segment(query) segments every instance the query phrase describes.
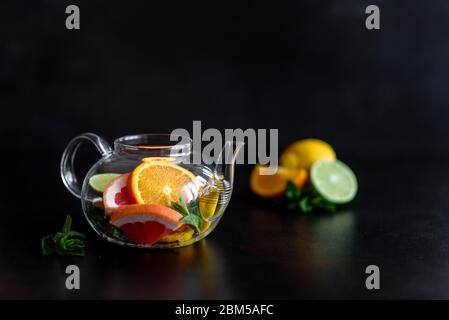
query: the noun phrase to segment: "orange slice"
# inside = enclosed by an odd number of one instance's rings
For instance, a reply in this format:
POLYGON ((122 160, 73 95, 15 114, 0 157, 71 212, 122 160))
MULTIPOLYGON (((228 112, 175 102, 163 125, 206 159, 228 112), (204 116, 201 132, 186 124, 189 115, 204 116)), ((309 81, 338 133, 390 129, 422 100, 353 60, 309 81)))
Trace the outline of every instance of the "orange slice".
POLYGON ((128 183, 131 196, 136 203, 141 204, 160 204, 166 206, 170 206, 172 202, 178 202, 181 195, 187 185, 195 181, 195 175, 186 169, 169 161, 160 160, 150 161, 147 160, 133 170, 128 183))
POLYGON ((282 196, 286 189, 287 180, 291 180, 298 188, 302 188, 307 181, 308 175, 307 171, 304 169, 292 169, 283 167, 279 167, 277 173, 273 175, 260 175, 260 169, 262 166, 258 164, 254 168, 251 174, 250 181, 250 186, 252 191, 258 195, 262 197, 268 198, 272 198, 282 196))
POLYGON ((133 204, 120 207, 115 209, 110 219, 110 223, 122 230, 128 238, 139 244, 150 245, 165 237, 182 226, 183 222, 180 222, 182 215, 176 211, 167 207, 155 204, 133 204))

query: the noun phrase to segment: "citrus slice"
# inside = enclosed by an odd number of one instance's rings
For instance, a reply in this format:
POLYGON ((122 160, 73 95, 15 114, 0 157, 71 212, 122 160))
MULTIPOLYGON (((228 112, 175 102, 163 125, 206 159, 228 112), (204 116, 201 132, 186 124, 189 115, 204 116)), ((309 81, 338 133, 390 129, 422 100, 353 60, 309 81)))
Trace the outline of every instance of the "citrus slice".
POLYGON ((169 234, 158 241, 158 242, 165 243, 176 242, 174 241, 184 242, 192 239, 194 232, 194 230, 190 227, 188 225, 184 225, 177 230, 169 234))
POLYGON ((105 173, 103 174, 97 174, 90 177, 89 181, 89 185, 96 191, 101 193, 104 192, 107 186, 111 181, 112 180, 117 177, 121 175, 120 174, 112 173, 105 173))
POLYGON ((193 183, 195 179, 195 175, 186 169, 176 164, 166 161, 146 161, 135 168, 132 173, 129 180, 129 189, 132 197, 136 203, 145 204, 160 204, 168 207, 173 202, 177 202, 185 186, 193 183))
POLYGON ((303 139, 295 142, 288 146, 282 153, 280 157, 280 162, 281 166, 292 168, 303 168, 309 170, 315 161, 327 159, 328 160, 335 160, 336 156, 335 152, 331 146, 324 141, 317 139, 303 139))
POLYGON ((252 191, 258 195, 262 197, 269 198, 279 197, 284 193, 286 189, 287 181, 291 180, 298 188, 302 188, 307 181, 308 175, 306 170, 302 169, 294 169, 282 167, 279 167, 277 173, 272 175, 261 175, 260 172, 261 165, 257 164, 254 168, 251 174, 250 181, 250 186, 252 191))
POLYGON ((199 233, 205 233, 209 228, 211 224, 211 222, 210 221, 205 219, 203 222, 202 226, 201 226, 199 231, 201 232, 199 233))
POLYGON ((121 206, 131 204, 131 199, 128 190, 127 185, 130 174, 122 174, 110 181, 103 193, 103 206, 106 216, 110 216, 114 210, 121 206))
POLYGON ((183 216, 174 210, 157 204, 132 204, 115 209, 110 219, 110 223, 122 230, 128 238, 139 244, 150 245, 156 242, 182 226, 183 224, 180 220, 183 216))
POLYGON ((342 162, 337 160, 333 161, 325 160, 319 160, 311 167, 311 181, 315 189, 322 197, 331 202, 338 204, 342 204, 350 202, 356 195, 358 187, 356 176, 350 168, 342 162))
POLYGON ((202 216, 205 219, 212 217, 215 213, 217 206, 220 194, 218 188, 219 187, 213 187, 208 190, 206 194, 200 196, 199 203, 199 209, 202 216))

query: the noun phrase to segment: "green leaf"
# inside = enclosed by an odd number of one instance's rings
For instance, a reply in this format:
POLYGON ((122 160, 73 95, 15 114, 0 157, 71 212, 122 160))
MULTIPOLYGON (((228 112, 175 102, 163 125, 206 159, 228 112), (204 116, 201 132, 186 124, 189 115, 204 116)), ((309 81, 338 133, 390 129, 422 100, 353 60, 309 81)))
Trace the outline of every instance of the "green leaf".
POLYGON ((104 212, 99 208, 92 204, 87 207, 87 213, 91 221, 97 226, 102 226, 106 224, 109 224, 109 220, 105 217, 104 212))
POLYGON ((314 208, 313 207, 310 200, 311 200, 309 196, 305 196, 307 197, 302 198, 299 203, 299 206, 302 212, 307 213, 313 211, 314 208))
POLYGON ((119 228, 115 227, 112 230, 112 234, 113 236, 118 238, 123 237, 123 233, 119 228))
POLYGON ((194 215, 201 216, 199 208, 199 199, 194 200, 190 201, 189 206, 188 204, 188 209, 189 213, 194 215))
POLYGON ((68 239, 70 240, 65 240, 62 244, 63 249, 64 247, 63 254, 68 255, 68 254, 73 255, 84 255, 84 249, 85 245, 83 241, 78 239, 68 239))
POLYGON ((55 242, 59 241, 59 239, 63 237, 63 233, 61 232, 57 232, 57 233, 53 235, 53 241, 55 242))
POLYGON ((62 229, 62 233, 65 235, 69 233, 71 227, 72 221, 71 217, 72 216, 68 215, 67 214, 65 222, 62 229))
POLYGON ((69 237, 73 237, 86 238, 85 235, 79 232, 75 231, 70 231, 68 234, 69 237))
POLYGON ((285 197, 288 210, 298 210, 304 213, 306 213, 318 210, 322 210, 332 212, 336 211, 337 207, 335 203, 330 202, 321 196, 317 191, 312 188, 302 190, 298 188, 289 180, 286 187, 285 197))
POLYGON ((70 239, 65 241, 65 247, 69 249, 76 248, 84 248, 84 242, 78 239, 70 239))
POLYGON ((330 202, 319 195, 318 195, 313 198, 312 202, 314 206, 320 209, 333 212, 336 211, 337 205, 331 202, 330 202))
POLYGON ((190 215, 189 214, 188 210, 181 205, 175 202, 172 202, 170 206, 172 209, 180 213, 184 216, 190 215))
POLYGON ((85 255, 85 251, 84 248, 78 248, 76 249, 64 252, 64 255, 83 256, 85 255))
POLYGON ((66 250, 65 249, 63 245, 63 242, 61 241, 59 241, 55 243, 55 250, 57 254, 61 255, 65 255, 66 250))
POLYGON ((177 211, 183 215, 183 217, 180 221, 192 226, 198 229, 201 227, 204 222, 204 221, 199 211, 198 201, 196 200, 192 200, 187 207, 184 201, 180 196, 180 200, 181 204, 176 203, 172 201, 171 208, 177 211))
POLYGON ((182 197, 181 195, 179 198, 179 202, 181 206, 184 210, 185 212, 189 212, 189 210, 183 198, 182 197))
POLYGON ((42 254, 44 255, 48 255, 56 250, 55 249, 55 248, 52 234, 41 239, 41 246, 42 254))
POLYGON ((287 199, 292 200, 299 199, 301 195, 301 191, 293 182, 289 180, 287 183, 285 196, 286 194, 287 199))
POLYGON ((200 229, 203 223, 203 219, 200 216, 191 214, 182 218, 181 221, 196 228, 196 229, 200 229))
POLYGON ((77 239, 71 239, 72 243, 71 241, 70 247, 75 248, 83 248, 85 247, 85 243, 81 240, 77 239))
POLYGON ((76 231, 72 231, 70 230, 72 222, 70 215, 67 215, 65 222, 62 228, 62 232, 58 232, 55 234, 47 236, 41 239, 41 249, 43 255, 48 255, 53 252, 62 255, 70 255, 83 256, 84 252, 85 242, 79 238, 86 238, 83 234, 76 231))

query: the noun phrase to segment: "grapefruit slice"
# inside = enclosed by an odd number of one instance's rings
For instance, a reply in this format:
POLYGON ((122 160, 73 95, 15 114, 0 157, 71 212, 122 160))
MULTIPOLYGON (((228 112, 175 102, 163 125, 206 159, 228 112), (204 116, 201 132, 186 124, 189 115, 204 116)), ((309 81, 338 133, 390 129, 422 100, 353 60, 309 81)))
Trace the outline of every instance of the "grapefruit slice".
POLYGON ((129 195, 127 185, 130 174, 123 174, 113 179, 107 186, 103 194, 103 203, 105 214, 106 216, 110 216, 114 210, 121 206, 131 204, 131 199, 129 195))
POLYGON ((131 204, 115 209, 110 219, 110 223, 122 230, 128 238, 139 244, 147 245, 151 245, 179 228, 184 224, 180 221, 183 216, 181 214, 174 210, 164 206, 156 204, 131 204))

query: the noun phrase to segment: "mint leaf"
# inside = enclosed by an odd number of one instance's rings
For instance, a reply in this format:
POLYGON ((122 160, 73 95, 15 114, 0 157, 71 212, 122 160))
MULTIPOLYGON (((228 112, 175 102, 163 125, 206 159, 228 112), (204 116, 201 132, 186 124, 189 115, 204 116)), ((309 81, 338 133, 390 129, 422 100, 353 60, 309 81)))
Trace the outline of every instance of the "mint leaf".
POLYGON ((172 202, 170 206, 172 209, 180 213, 184 216, 190 215, 188 209, 179 204, 175 202, 172 202))
POLYGON ((48 255, 56 250, 55 249, 55 248, 52 234, 41 239, 41 248, 43 255, 48 255))
POLYGON ((314 207, 311 204, 311 200, 309 196, 305 196, 307 197, 302 198, 299 203, 299 206, 302 212, 307 213, 313 211, 314 207))
POLYGON ((186 204, 183 198, 182 197, 181 195, 179 198, 179 202, 181 206, 184 210, 185 212, 189 212, 189 209, 188 209, 186 204))
POLYGON ((83 241, 78 239, 70 239, 62 241, 61 245, 64 249, 62 254, 68 255, 66 254, 75 255, 84 255, 84 249, 85 245, 83 241))
POLYGON ((199 209, 199 199, 194 200, 190 201, 189 206, 188 204, 188 209, 189 213, 194 215, 201 216, 199 209))
POLYGON ((286 194, 287 199, 293 200, 295 199, 299 199, 301 195, 301 191, 293 182, 289 180, 287 183, 285 196, 286 194))
POLYGON ((204 222, 203 218, 199 212, 198 199, 190 201, 188 207, 180 196, 181 205, 172 201, 171 208, 177 211, 183 215, 183 217, 180 221, 189 225, 190 225, 199 230, 204 222))
POLYGON ((67 214, 65 222, 62 229, 62 233, 65 235, 68 234, 68 233, 70 230, 72 222, 72 220, 69 214, 68 216, 67 214))
POLYGON ((79 232, 75 231, 69 231, 67 235, 70 237, 74 237, 85 238, 85 235, 79 232))
POLYGON ((112 234, 114 237, 121 238, 123 236, 123 232, 118 228, 114 226, 112 229, 112 234))
POLYGON ((191 214, 187 216, 186 216, 181 219, 181 222, 183 222, 194 227, 199 230, 203 224, 203 220, 200 216, 192 214, 191 214))
POLYGON ((320 209, 321 209, 333 212, 336 211, 337 205, 323 198, 322 196, 318 195, 312 199, 312 204, 316 207, 320 209))
POLYGON ((85 252, 84 253, 85 243, 79 238, 86 238, 83 234, 76 231, 72 231, 70 230, 72 222, 70 215, 67 215, 65 222, 62 228, 62 232, 58 232, 53 235, 49 235, 41 239, 41 250, 43 255, 48 255, 54 252, 60 255, 69 255, 84 256, 85 252))
POLYGON ((295 185, 292 181, 288 181, 286 186, 286 190, 284 196, 284 201, 286 201, 287 208, 290 210, 298 210, 304 213, 306 213, 318 210, 323 210, 333 212, 337 210, 337 205, 327 200, 320 195, 317 191, 312 188, 309 188, 305 190, 302 190, 295 185))

